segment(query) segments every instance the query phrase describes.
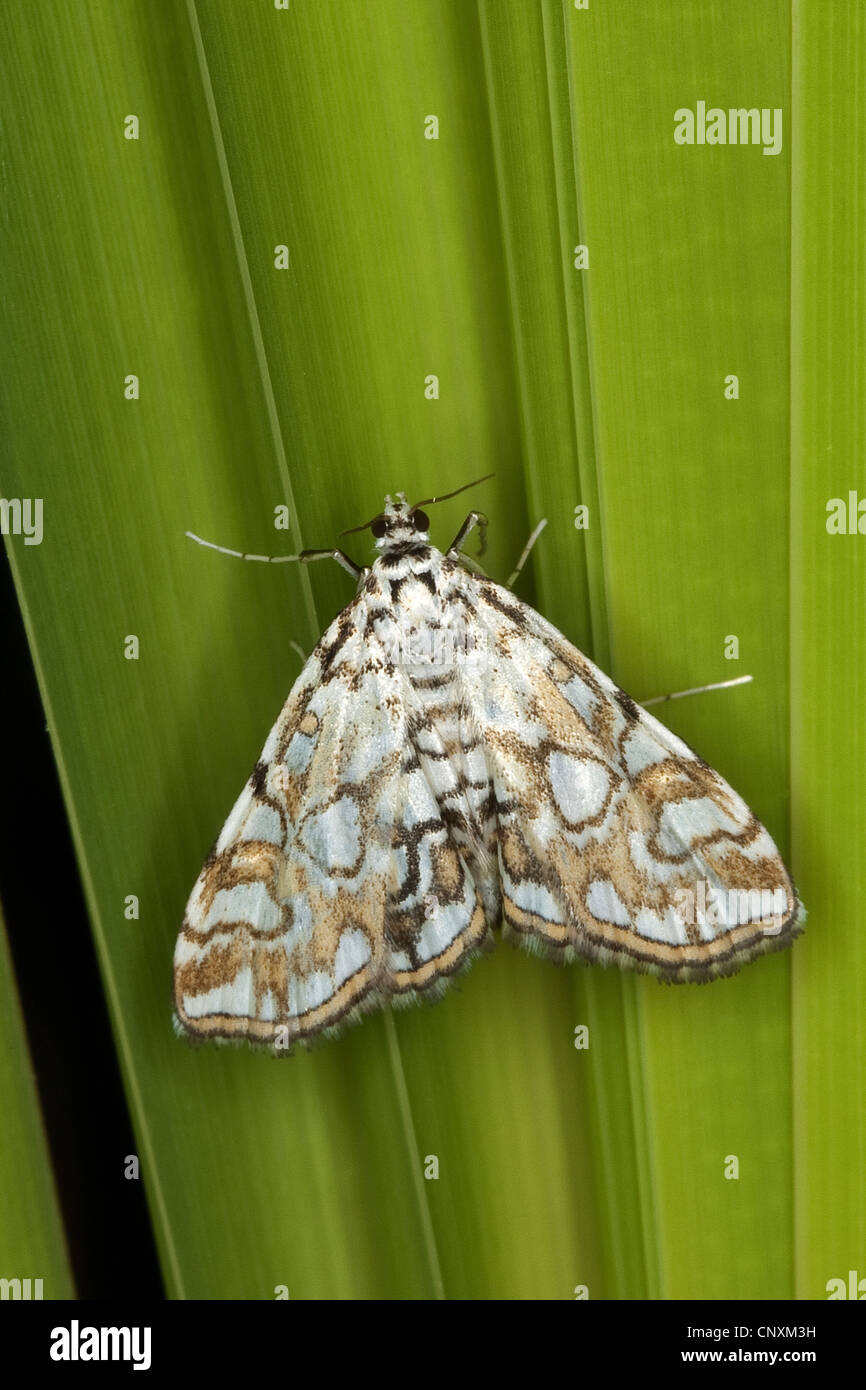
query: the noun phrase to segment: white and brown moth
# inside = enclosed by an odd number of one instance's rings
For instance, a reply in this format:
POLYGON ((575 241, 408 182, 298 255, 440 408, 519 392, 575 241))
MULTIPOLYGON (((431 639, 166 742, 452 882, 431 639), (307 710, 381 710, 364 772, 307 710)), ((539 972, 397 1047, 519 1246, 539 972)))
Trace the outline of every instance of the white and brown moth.
POLYGON ((732 973, 756 956, 790 944, 803 914, 789 875, 769 834, 727 782, 508 589, 469 569, 459 547, 484 515, 473 511, 445 554, 430 544, 427 514, 399 493, 370 524, 379 554, 370 568, 359 569, 342 551, 304 552, 300 560, 332 555, 357 578, 357 594, 327 629, 296 683, 197 881, 188 904, 174 958, 174 1003, 177 1030, 199 1038, 245 1040, 284 1048, 347 1023, 380 1003, 434 995, 493 940, 495 930, 560 962, 577 958, 652 973, 670 982, 702 981, 732 973))

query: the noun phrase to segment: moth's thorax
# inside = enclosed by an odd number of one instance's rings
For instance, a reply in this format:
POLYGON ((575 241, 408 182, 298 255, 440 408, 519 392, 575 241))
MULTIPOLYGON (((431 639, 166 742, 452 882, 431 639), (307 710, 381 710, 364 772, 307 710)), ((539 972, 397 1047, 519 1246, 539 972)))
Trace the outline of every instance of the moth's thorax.
POLYGON ((416 537, 411 540, 387 549, 376 558, 364 585, 364 593, 373 618, 385 620, 385 625, 395 624, 403 628, 407 624, 440 622, 443 614, 443 593, 442 554, 434 547, 416 537))
POLYGON ((440 688, 444 680, 457 678, 462 664, 483 659, 486 648, 479 640, 479 629, 471 623, 463 603, 455 601, 451 561, 435 547, 416 539, 410 546, 391 550, 377 557, 362 587, 367 613, 365 629, 370 644, 369 651, 380 665, 398 668, 410 683, 440 688))
POLYGON ((377 542, 377 546, 382 547, 372 566, 372 572, 386 582, 395 578, 407 578, 420 575, 425 571, 435 571, 438 575, 443 559, 442 554, 424 538, 415 533, 408 534, 384 546, 382 542, 377 542))

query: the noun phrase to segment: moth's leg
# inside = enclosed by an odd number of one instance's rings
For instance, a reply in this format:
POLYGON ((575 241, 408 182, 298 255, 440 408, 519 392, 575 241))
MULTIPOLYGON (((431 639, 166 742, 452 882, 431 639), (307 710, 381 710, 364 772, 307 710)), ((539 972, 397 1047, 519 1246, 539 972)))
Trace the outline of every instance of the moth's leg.
POLYGON ((364 569, 356 564, 341 550, 337 548, 332 549, 310 550, 303 550, 296 558, 303 563, 310 563, 316 560, 327 558, 333 559, 345 569, 356 581, 360 581, 364 573, 364 569))
POLYGON ((273 556, 242 552, 218 545, 203 539, 188 530, 186 536, 203 547, 212 549, 228 556, 245 560, 267 563, 296 562, 301 558, 297 555, 281 555, 273 556))
POLYGON ((489 578, 487 572, 477 560, 462 550, 456 553, 461 566, 471 573, 478 575, 484 578, 489 578))
POLYGON ((452 554, 459 551, 462 545, 474 528, 478 527, 480 536, 479 555, 483 555, 486 548, 486 532, 488 524, 488 519, 485 514, 479 511, 472 511, 467 517, 449 548, 447 553, 452 554))
POLYGON ((332 558, 351 574, 356 581, 360 581, 367 571, 358 566, 340 549, 304 550, 298 554, 272 556, 241 552, 207 541, 188 531, 186 536, 200 545, 235 558, 266 563, 300 562, 306 563, 323 558, 332 558))
POLYGON ((530 553, 547 522, 547 518, 542 518, 529 537, 513 571, 506 581, 506 587, 512 588, 522 570, 530 553))
POLYGON ((671 700, 686 697, 705 692, 732 687, 751 682, 753 679, 753 675, 744 675, 732 679, 659 696, 646 700, 638 702, 644 707, 661 703, 671 700))

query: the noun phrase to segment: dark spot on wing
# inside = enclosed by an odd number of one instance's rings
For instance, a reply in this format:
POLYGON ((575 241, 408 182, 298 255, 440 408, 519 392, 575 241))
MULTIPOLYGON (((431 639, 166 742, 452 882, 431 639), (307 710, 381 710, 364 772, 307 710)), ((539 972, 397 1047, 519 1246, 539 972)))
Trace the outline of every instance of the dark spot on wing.
POLYGON ((521 627, 523 623, 523 614, 516 602, 510 601, 507 592, 490 581, 482 581, 480 587, 484 598, 487 603, 508 618, 516 626, 521 627))
POLYGON ((320 655, 323 671, 329 668, 353 631, 352 619, 346 609, 337 620, 338 626, 336 635, 332 642, 321 650, 320 655))
POLYGON ((623 714, 629 723, 634 724, 638 722, 640 718, 640 710, 632 698, 621 688, 617 686, 614 697, 623 714))
POLYGON ((265 790, 267 778, 267 764, 260 760, 256 765, 250 778, 250 785, 256 796, 261 796, 265 790))

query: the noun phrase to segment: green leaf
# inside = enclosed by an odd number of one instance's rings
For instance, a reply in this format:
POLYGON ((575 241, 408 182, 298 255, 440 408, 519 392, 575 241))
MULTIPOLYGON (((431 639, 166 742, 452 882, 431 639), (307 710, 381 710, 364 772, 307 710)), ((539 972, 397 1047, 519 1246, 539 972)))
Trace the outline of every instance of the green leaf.
MULTIPOLYGON (((705 96, 708 105, 788 107, 786 7, 706 4, 684 13, 681 6, 648 7, 626 21, 619 7, 574 14, 570 29, 570 63, 582 217, 581 240, 591 247, 587 313, 613 676, 638 698, 751 672, 754 684, 677 703, 664 718, 744 795, 785 851, 788 837, 788 644, 788 150, 767 158, 755 146, 688 147, 673 140, 674 112, 705 96), (739 662, 725 661, 725 638, 739 637, 739 662), (725 378, 739 376, 740 399, 725 399, 725 378)), ((788 1297, 793 1289, 789 960, 779 956, 709 989, 666 991, 645 980, 635 984, 627 1034, 630 1096, 649 1297, 788 1297), (725 1177, 728 1155, 739 1158, 740 1178, 725 1177)), ((641 1294, 630 1279, 613 1286, 619 1297, 641 1294)), ((605 1030, 597 1045, 605 1052, 616 1045, 605 1030)))
POLYGON ((793 1070, 797 1297, 826 1298, 830 1279, 842 1280, 850 1297, 849 1271, 855 1271, 861 1299, 866 1291, 866 1196, 863 1183, 866 947, 863 934, 866 740, 863 721, 866 590, 866 521, 858 517, 860 531, 831 534, 830 500, 841 499, 847 515, 852 491, 855 506, 866 498, 863 467, 866 294, 862 272, 866 208, 866 181, 858 133, 862 122, 866 17, 860 8, 802 2, 795 7, 793 99, 797 133, 792 214, 792 469, 791 604, 792 626, 792 835, 801 892, 812 908, 808 934, 797 954, 794 976, 793 1070))
POLYGON ((27 1296, 28 1280, 31 1298, 57 1299, 75 1296, 45 1133, 3 920, 0 914, 0 1104, 3 1116, 3 1142, 0 1146, 0 1190, 3 1194, 4 1214, 0 1235, 0 1279, 9 1280, 10 1296, 27 1296), (13 1281, 21 1281, 17 1295, 13 1281))
MULTIPOLYGON (((237 1298, 475 1298, 677 1298, 820 1296, 829 1277, 856 1267, 862 1245, 862 952, 857 946, 862 805, 862 565, 857 539, 826 536, 823 502, 857 485, 863 307, 845 274, 862 242, 862 179, 846 134, 856 122, 863 21, 842 7, 796 5, 793 107, 790 8, 776 0, 576 8, 567 0, 380 0, 374 5, 95 2, 86 7, 7 7, 0 18, 0 61, 6 96, 7 266, 0 368, 6 429, 3 496, 44 499, 43 544, 7 539, 78 852, 169 1296, 237 1298), (471 505, 490 515, 489 573, 504 579, 536 521, 549 520, 518 589, 639 699, 750 672, 753 684, 667 705, 664 718, 744 794, 786 852, 794 782, 794 869, 812 916, 805 941, 703 991, 548 964, 501 947, 433 1009, 373 1017, 339 1041, 281 1063, 243 1051, 185 1047, 170 1030, 173 944, 190 887, 300 668, 300 658, 352 592, 337 566, 246 565, 190 544, 184 532, 255 554, 331 545, 399 488, 416 497, 447 491, 493 470, 491 483, 434 509, 434 540, 447 545, 471 505), (696 102, 783 110, 783 148, 677 145, 673 112, 696 102), (845 157, 824 163, 822 112, 845 157), (792 115, 799 120, 790 257, 792 115), (809 244, 817 215, 827 264, 809 244), (834 711, 831 757, 823 710, 834 711)), ((351 536, 346 548, 366 560, 370 538, 351 536)))

